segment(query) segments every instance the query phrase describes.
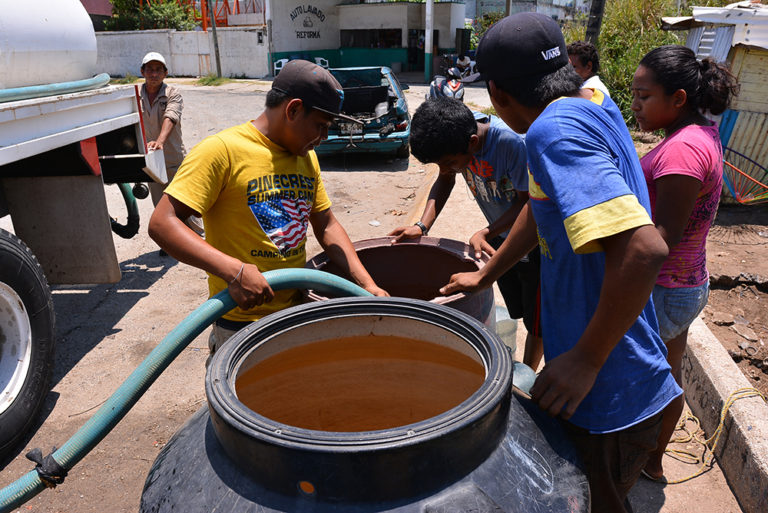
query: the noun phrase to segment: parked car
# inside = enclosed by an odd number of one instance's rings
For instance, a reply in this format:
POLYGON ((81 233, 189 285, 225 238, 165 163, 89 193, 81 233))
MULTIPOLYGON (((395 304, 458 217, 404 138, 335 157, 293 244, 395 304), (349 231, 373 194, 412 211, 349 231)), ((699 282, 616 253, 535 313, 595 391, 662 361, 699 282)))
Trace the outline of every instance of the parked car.
POLYGON ((341 120, 334 121, 329 130, 328 139, 314 149, 320 155, 344 153, 393 153, 402 158, 409 156, 410 115, 403 91, 409 87, 401 85, 390 68, 382 66, 369 67, 331 68, 330 70, 343 87, 344 97, 342 108, 343 113, 361 121, 362 124, 341 120))

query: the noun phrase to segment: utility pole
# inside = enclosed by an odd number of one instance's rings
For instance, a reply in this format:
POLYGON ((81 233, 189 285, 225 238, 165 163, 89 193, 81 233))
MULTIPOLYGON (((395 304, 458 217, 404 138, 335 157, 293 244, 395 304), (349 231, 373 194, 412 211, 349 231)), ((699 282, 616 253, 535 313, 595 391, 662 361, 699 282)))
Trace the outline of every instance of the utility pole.
POLYGON ((213 41, 214 47, 216 68, 217 72, 217 77, 222 77, 221 68, 220 57, 217 37, 215 15, 215 11, 212 5, 213 0, 207 0, 207 3, 210 17, 212 34, 213 41))
POLYGON ((428 85, 430 83, 433 64, 433 56, 432 52, 433 42, 433 26, 434 22, 433 17, 433 9, 434 5, 433 0, 427 0, 426 7, 425 49, 425 56, 424 63, 425 67, 424 71, 425 81, 428 85))
POLYGON ((268 52, 269 60, 268 58, 270 74, 274 74, 274 61, 275 63, 274 54, 274 50, 272 28, 272 13, 271 0, 265 0, 264 4, 265 18, 267 30, 268 42, 268 52))
POLYGON ((605 0, 592 0, 589 16, 587 21, 586 36, 586 40, 597 46, 605 4, 605 0))

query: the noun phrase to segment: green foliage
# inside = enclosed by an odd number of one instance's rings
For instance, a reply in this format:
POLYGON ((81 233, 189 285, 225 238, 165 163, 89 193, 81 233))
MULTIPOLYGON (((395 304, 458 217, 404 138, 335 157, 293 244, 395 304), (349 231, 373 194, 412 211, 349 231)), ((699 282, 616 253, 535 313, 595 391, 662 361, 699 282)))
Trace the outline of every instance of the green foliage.
POLYGON ((111 18, 105 20, 104 24, 105 30, 136 30, 139 25, 139 0, 110 0, 113 6, 113 13, 111 18))
MULTIPOLYGON (((661 30, 661 17, 677 15, 676 0, 607 0, 597 45, 600 58, 600 77, 610 91, 612 99, 616 102, 629 126, 635 126, 635 121, 631 109, 632 94, 630 89, 633 76, 639 62, 646 53, 659 46, 669 44, 684 44, 685 35, 679 32, 665 31, 661 30)), ((585 39, 587 16, 582 16, 565 23, 562 29, 567 43, 585 39)))
POLYGON ((683 44, 685 39, 680 39, 679 32, 665 31, 661 30, 661 17, 676 15, 676 0, 608 0, 598 42, 598 49, 600 57, 600 77, 609 89, 612 97, 621 110, 623 116, 630 126, 634 126, 635 122, 630 106, 632 101, 631 86, 634 73, 640 60, 652 49, 667 44, 683 44))
POLYGON ((566 43, 571 43, 575 41, 582 41, 586 39, 586 32, 587 14, 580 14, 572 19, 570 19, 565 21, 561 27, 566 43))
POLYGON ((231 79, 223 77, 218 77, 213 72, 207 75, 199 78, 196 83, 203 86, 218 86, 231 81, 231 79))
POLYGON ((481 111, 483 114, 488 115, 498 116, 496 110, 495 112, 495 108, 491 106, 491 107, 482 108, 481 111))
POLYGON ((195 18, 196 12, 193 7, 186 5, 181 5, 174 0, 153 0, 140 5, 139 0, 110 0, 113 5, 113 16, 105 22, 105 29, 110 30, 135 30, 158 29, 194 30, 197 25, 195 18))
POLYGON ((135 76, 130 73, 126 73, 125 77, 112 79, 110 81, 111 84, 131 84, 137 82, 140 78, 135 76))
POLYGON ((470 49, 476 49, 481 38, 490 27, 492 25, 504 17, 504 12, 491 12, 483 15, 479 18, 475 19, 471 26, 472 30, 470 38, 470 49))

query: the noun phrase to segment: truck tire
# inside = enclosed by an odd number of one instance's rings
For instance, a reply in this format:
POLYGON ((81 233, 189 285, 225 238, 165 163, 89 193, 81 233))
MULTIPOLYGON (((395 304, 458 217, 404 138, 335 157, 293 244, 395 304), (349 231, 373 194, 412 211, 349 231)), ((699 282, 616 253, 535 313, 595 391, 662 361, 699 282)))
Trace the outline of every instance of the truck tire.
POLYGON ((0 229, 0 427, 0 461, 25 437, 30 426, 35 420, 49 389, 52 371, 55 341, 54 328, 54 310, 50 290, 42 268, 30 250, 19 238, 0 229))
POLYGON ((410 148, 408 143, 407 143, 402 146, 396 150, 396 157, 399 158, 408 158, 410 154, 410 148))

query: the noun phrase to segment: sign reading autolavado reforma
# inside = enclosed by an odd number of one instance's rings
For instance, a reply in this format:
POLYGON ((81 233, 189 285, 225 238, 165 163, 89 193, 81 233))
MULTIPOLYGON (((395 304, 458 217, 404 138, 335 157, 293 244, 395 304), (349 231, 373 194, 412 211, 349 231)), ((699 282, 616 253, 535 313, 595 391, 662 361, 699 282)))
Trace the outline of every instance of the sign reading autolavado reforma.
POLYGON ((313 4, 301 4, 292 9, 289 14, 290 18, 295 30, 296 39, 320 39, 321 35, 320 26, 325 22, 326 16, 322 9, 313 4))
POLYGON ((338 4, 340 0, 266 0, 271 2, 272 37, 273 52, 278 54, 278 58, 295 58, 295 56, 318 51, 330 51, 337 52, 340 45, 338 4))

